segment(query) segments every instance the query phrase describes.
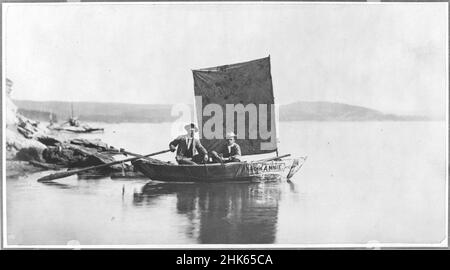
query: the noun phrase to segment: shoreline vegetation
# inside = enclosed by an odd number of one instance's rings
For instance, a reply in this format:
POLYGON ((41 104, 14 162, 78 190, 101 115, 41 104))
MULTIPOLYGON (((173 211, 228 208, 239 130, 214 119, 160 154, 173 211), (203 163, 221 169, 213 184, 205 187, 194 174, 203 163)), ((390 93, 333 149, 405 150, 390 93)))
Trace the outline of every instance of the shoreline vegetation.
MULTIPOLYGON (((63 121, 71 115, 68 109, 72 104, 76 115, 79 115, 79 120, 86 122, 121 123, 162 123, 173 122, 181 116, 171 116, 172 104, 137 104, 115 103, 87 102, 38 101, 20 100, 14 100, 20 114, 33 120, 42 121, 48 121, 51 116, 54 121, 63 121)), ((437 117, 422 115, 404 115, 388 114, 368 108, 340 103, 324 102, 296 102, 288 105, 281 105, 279 111, 279 117, 281 122, 298 121, 443 121, 446 117, 437 117)), ((194 105, 190 105, 191 109, 194 105)))

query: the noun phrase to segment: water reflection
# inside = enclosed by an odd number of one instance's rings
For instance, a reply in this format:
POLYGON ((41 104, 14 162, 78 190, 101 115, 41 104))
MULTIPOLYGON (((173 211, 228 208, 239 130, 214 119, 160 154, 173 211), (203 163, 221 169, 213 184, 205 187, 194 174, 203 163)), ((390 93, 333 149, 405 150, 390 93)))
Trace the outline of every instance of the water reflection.
POLYGON ((134 194, 133 201, 135 206, 153 205, 159 197, 173 194, 176 198, 176 213, 186 216, 189 221, 184 233, 189 237, 196 238, 197 242, 207 244, 266 244, 275 242, 278 212, 278 203, 281 195, 279 182, 263 183, 225 183, 201 184, 160 183, 150 182, 144 186, 140 192, 134 194))
POLYGON ((43 184, 48 186, 52 186, 63 189, 71 189, 75 188, 73 186, 61 183, 52 181, 43 181, 45 182, 40 182, 43 184))
POLYGON ((287 182, 289 186, 290 191, 293 193, 298 193, 298 191, 296 189, 295 183, 289 180, 287 180, 287 182))

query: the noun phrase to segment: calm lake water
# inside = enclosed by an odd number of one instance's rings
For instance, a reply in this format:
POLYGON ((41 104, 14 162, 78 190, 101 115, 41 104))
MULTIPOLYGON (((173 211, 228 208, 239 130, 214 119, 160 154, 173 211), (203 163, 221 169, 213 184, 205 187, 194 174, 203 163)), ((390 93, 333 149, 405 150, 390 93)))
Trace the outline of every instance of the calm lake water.
MULTIPOLYGON (((7 245, 104 245, 225 244, 337 244, 394 243, 439 244, 446 236, 446 168, 446 133, 445 122, 282 122, 280 126, 280 154, 290 153, 294 156, 308 156, 308 160, 290 182, 198 184, 172 184, 139 179, 112 179, 82 180, 74 176, 58 180, 53 184, 39 183, 35 180, 49 172, 44 172, 17 179, 6 179, 7 245)), ((171 132, 171 124, 103 124, 107 131, 103 134, 92 134, 82 137, 99 138, 117 147, 144 154, 166 149, 171 132)), ((164 160, 172 160, 173 153, 158 156, 164 160)))

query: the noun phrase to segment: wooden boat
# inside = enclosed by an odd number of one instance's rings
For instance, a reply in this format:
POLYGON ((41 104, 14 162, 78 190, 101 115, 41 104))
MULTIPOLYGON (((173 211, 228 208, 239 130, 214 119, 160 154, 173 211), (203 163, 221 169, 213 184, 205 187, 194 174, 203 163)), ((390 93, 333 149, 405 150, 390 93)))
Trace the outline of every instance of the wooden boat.
POLYGON ((91 133, 104 132, 104 128, 93 128, 89 126, 85 125, 81 125, 83 126, 49 126, 48 128, 52 130, 59 131, 74 133, 91 133))
POLYGON ((104 132, 104 128, 94 128, 86 124, 81 124, 77 117, 74 116, 73 109, 73 105, 71 105, 71 115, 67 121, 60 125, 54 125, 53 121, 51 119, 50 125, 47 127, 52 130, 59 131, 74 133, 91 133, 104 132))
POLYGON ((152 180, 176 182, 223 182, 246 181, 267 181, 283 179, 290 179, 302 166, 306 160, 306 156, 300 158, 266 161, 244 162, 220 163, 191 165, 179 165, 170 163, 166 163, 156 160, 140 159, 132 163, 135 168, 152 180))
MULTIPOLYGON (((286 156, 278 156, 274 102, 270 64, 270 57, 240 63, 193 70, 194 82, 194 90, 196 98, 196 112, 203 112, 204 108, 210 104, 219 105, 223 112, 231 105, 237 105, 250 104, 260 108, 256 115, 259 125, 250 125, 250 117, 245 122, 246 127, 244 136, 237 136, 236 143, 240 146, 242 155, 254 155, 272 153, 276 153, 276 157, 269 159, 246 162, 221 163, 190 165, 181 165, 164 162, 154 159, 139 159, 133 162, 134 167, 152 180, 186 182, 250 181, 285 178, 289 179, 300 169, 305 161, 306 157, 282 159, 286 156), (262 136, 259 129, 261 122, 267 127, 266 131, 270 130, 272 135, 268 140, 266 135, 262 136), (266 110, 261 110, 261 106, 269 106, 266 110)), ((218 151, 223 145, 225 141, 215 137, 208 139, 200 134, 201 144, 209 151, 218 151)), ((211 118, 202 114, 196 114, 200 132, 205 122, 211 118)), ((226 121, 222 121, 224 138, 227 131, 226 121)), ((236 120, 232 131, 237 134, 236 120)))

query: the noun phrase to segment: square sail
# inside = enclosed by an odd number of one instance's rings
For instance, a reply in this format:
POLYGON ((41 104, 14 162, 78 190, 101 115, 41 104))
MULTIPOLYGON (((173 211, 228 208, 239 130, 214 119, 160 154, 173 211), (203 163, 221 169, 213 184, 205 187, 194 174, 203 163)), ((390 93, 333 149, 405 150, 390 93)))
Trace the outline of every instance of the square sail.
POLYGON ((243 155, 269 153, 277 150, 275 120, 275 111, 270 62, 270 56, 268 57, 247 62, 193 70, 194 84, 194 90, 196 98, 196 107, 201 143, 210 151, 219 149, 225 142, 225 133, 232 131, 237 135, 236 143, 240 145, 243 155))

